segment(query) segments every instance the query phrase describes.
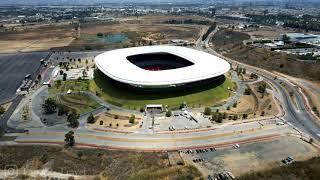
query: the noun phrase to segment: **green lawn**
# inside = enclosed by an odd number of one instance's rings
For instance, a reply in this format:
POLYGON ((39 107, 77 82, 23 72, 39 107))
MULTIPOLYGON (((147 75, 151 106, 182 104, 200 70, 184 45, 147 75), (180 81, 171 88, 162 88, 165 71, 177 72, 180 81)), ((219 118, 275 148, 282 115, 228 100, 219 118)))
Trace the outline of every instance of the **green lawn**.
POLYGON ((232 89, 235 88, 235 84, 227 77, 224 82, 219 85, 213 84, 195 88, 191 88, 180 90, 181 91, 160 92, 140 91, 135 89, 116 86, 113 82, 106 77, 99 71, 95 73, 95 79, 90 82, 89 89, 93 92, 99 92, 101 98, 108 102, 118 106, 120 106, 131 109, 138 109, 145 106, 147 104, 159 104, 168 105, 170 109, 175 109, 179 107, 181 103, 186 102, 189 106, 193 107, 206 106, 210 106, 215 104, 229 97, 231 93, 228 89, 228 87, 232 89))
POLYGON ((87 80, 70 80, 66 81, 61 81, 61 85, 57 86, 56 82, 55 85, 49 89, 49 91, 52 97, 54 97, 57 101, 57 103, 64 105, 72 109, 74 109, 80 114, 88 112, 98 108, 100 105, 89 97, 85 95, 81 94, 71 94, 61 95, 58 93, 65 93, 70 89, 74 91, 72 92, 81 91, 88 91, 89 89, 90 82, 87 80))
POLYGON ((70 94, 66 95, 57 95, 57 102, 72 109, 74 109, 80 114, 82 114, 91 111, 100 107, 101 105, 96 102, 89 97, 85 95, 79 94, 70 94))
MULTIPOLYGON (((175 91, 162 91, 158 92, 150 91, 143 91, 126 87, 120 87, 114 84, 112 80, 109 79, 99 71, 95 73, 95 80, 72 80, 62 81, 61 86, 54 85, 50 90, 51 94, 54 95, 58 93, 65 93, 70 89, 74 91, 91 91, 95 93, 98 92, 100 97, 106 101, 112 104, 126 108, 138 110, 141 107, 143 107, 147 104, 159 104, 168 105, 170 109, 177 109, 181 103, 186 102, 190 107, 208 106, 212 106, 228 98, 232 92, 227 88, 235 89, 236 85, 228 78, 227 78, 219 84, 215 83, 203 86, 196 86, 196 88, 191 88, 175 91)), ((69 106, 73 106, 80 100, 75 97, 68 97, 70 98, 65 98, 66 102, 62 101, 69 106)), ((90 99, 84 99, 79 106, 83 106, 87 103, 90 106, 90 99)), ((85 108, 79 107, 79 111, 83 112, 85 108)), ((91 104, 94 108, 96 106, 91 104)))
POLYGON ((66 81, 61 81, 61 85, 57 85, 57 81, 55 81, 55 83, 49 90, 49 91, 51 94, 62 93, 66 93, 69 89, 73 91, 85 91, 89 90, 89 88, 90 82, 87 80, 68 80, 66 81))

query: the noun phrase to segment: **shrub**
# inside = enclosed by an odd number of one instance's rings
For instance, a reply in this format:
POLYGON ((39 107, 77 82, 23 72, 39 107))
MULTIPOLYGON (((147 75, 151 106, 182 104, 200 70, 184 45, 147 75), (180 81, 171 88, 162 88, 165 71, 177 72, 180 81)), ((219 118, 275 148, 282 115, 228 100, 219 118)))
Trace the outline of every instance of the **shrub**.
POLYGON ((0 107, 0 115, 3 114, 4 114, 5 110, 5 108, 1 106, 0 107))
POLYGON ((211 115, 211 108, 207 107, 206 107, 204 111, 204 115, 211 115))
POLYGON ((131 115, 131 117, 129 119, 129 123, 132 123, 132 125, 135 121, 135 115, 131 115))
POLYGON ((172 112, 169 110, 168 110, 165 115, 167 116, 165 117, 171 117, 172 116, 172 112))
POLYGON ((87 123, 91 123, 91 124, 95 122, 95 119, 92 113, 88 116, 87 121, 87 123))

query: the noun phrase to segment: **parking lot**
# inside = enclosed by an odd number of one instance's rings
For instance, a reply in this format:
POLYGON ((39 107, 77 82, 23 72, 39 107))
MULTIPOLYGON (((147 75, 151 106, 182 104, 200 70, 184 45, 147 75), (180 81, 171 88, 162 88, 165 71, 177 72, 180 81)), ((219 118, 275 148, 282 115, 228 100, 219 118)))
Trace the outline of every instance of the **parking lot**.
POLYGON ((298 161, 307 159, 318 154, 319 151, 313 146, 295 137, 285 137, 278 139, 267 142, 263 142, 248 144, 233 145, 227 148, 219 149, 212 148, 193 150, 185 151, 181 152, 187 157, 196 165, 206 169, 209 174, 213 175, 217 173, 230 172, 237 176, 247 172, 261 170, 267 168, 279 166, 287 165, 288 157, 298 161), (286 163, 282 162, 285 158, 286 163))
POLYGON ((16 91, 19 87, 26 74, 33 74, 36 72, 40 65, 40 60, 46 57, 49 54, 46 52, 36 52, 34 53, 30 53, 8 54, 0 54, 0 104, 9 100, 15 96, 16 91))

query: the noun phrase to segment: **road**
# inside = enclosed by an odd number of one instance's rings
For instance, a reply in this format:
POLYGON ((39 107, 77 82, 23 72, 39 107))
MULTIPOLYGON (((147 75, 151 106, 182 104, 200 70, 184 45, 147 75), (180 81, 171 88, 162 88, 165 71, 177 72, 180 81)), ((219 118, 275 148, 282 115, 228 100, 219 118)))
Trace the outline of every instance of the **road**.
POLYGON ((202 50, 206 51, 222 58, 232 63, 238 64, 244 67, 248 70, 254 72, 259 76, 271 83, 278 93, 278 97, 285 112, 285 116, 283 118, 297 127, 297 129, 312 136, 312 137, 320 141, 320 127, 316 120, 311 116, 310 112, 306 111, 304 101, 302 95, 297 88, 292 85, 289 80, 284 77, 280 77, 268 71, 242 63, 236 61, 222 56, 212 49, 209 45, 209 41, 220 28, 216 28, 216 30, 212 32, 201 46, 202 50), (287 88, 289 87, 294 93, 294 97, 298 105, 298 109, 296 109, 288 93, 285 89, 280 83, 286 84, 287 88), (276 80, 275 77, 279 77, 276 80))

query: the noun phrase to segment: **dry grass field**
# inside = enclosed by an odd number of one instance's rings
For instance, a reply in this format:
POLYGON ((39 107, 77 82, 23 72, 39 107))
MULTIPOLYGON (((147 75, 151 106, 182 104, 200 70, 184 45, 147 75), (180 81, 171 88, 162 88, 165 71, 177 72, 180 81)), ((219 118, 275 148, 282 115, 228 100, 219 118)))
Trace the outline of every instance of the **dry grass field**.
POLYGON ((36 26, 16 27, 14 31, 0 31, 0 53, 11 53, 19 51, 20 52, 41 51, 45 51, 51 48, 56 47, 68 46, 71 42, 76 32, 73 25, 61 24, 56 25, 36 26))
POLYGON ((81 175, 95 175, 97 179, 173 179, 200 178, 201 174, 192 166, 170 166, 167 153, 156 153, 115 151, 81 148, 70 148, 66 149, 59 146, 52 146, 30 145, 28 146, 0 146, 1 161, 0 162, 0 169, 5 169, 9 165, 13 165, 18 168, 25 168, 33 170, 48 168, 49 170, 61 173, 67 173, 81 175))
POLYGON ((280 72, 289 75, 306 79, 315 80, 320 80, 319 71, 320 73, 320 63, 306 63, 298 61, 296 56, 283 53, 274 52, 268 49, 257 48, 244 45, 242 42, 245 40, 251 39, 249 35, 244 33, 230 30, 223 29, 217 32, 213 37, 212 41, 214 49, 228 57, 237 61, 248 64, 265 69, 276 72, 280 72))

